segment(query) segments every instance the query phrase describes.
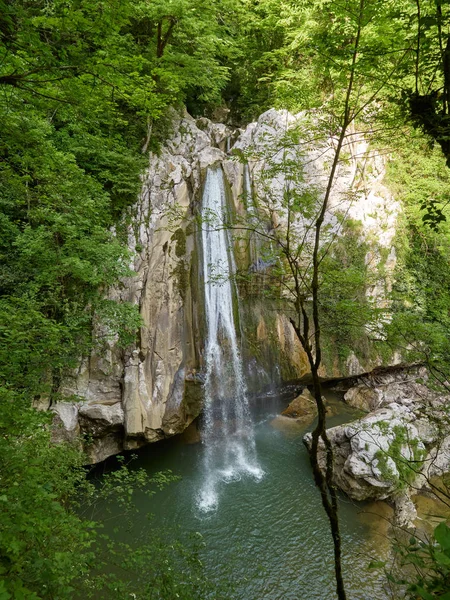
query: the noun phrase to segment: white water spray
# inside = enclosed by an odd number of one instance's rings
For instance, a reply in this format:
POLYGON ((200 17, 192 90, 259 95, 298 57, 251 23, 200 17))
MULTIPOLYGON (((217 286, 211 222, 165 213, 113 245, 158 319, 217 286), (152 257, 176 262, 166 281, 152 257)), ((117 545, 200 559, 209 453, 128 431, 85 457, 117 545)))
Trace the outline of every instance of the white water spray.
POLYGON ((252 188, 251 184, 250 171, 248 163, 244 163, 243 180, 243 191, 245 198, 246 207, 248 212, 253 216, 256 214, 254 203, 252 195, 252 188))
POLYGON ((243 177, 243 193, 247 214, 248 224, 256 229, 249 232, 249 251, 251 264, 250 269, 253 272, 257 272, 264 273, 266 269, 273 264, 273 259, 272 242, 266 243, 266 249, 264 246, 264 241, 258 231, 261 231, 261 223, 258 214, 257 206, 256 206, 252 188, 249 166, 247 162, 244 166, 243 177))
POLYGON ((226 205, 224 178, 221 168, 208 169, 203 197, 202 219, 203 266, 205 281, 205 304, 207 331, 205 350, 206 370, 204 424, 203 439, 205 448, 204 457, 205 477, 199 500, 199 508, 203 511, 215 510, 218 503, 218 488, 220 483, 240 480, 246 474, 258 479, 262 478, 263 472, 257 463, 253 426, 249 410, 247 392, 236 334, 234 317, 232 276, 234 272, 234 261, 230 250, 228 231, 224 228, 223 217, 226 205))
MULTIPOLYGON (((243 190, 244 200, 247 212, 249 224, 252 226, 257 226, 257 213, 253 198, 251 182, 249 165, 245 162, 243 174, 243 190)), ((249 232, 249 242, 250 258, 251 262, 254 267, 254 270, 258 270, 257 267, 260 256, 260 242, 259 235, 255 232, 249 232)))

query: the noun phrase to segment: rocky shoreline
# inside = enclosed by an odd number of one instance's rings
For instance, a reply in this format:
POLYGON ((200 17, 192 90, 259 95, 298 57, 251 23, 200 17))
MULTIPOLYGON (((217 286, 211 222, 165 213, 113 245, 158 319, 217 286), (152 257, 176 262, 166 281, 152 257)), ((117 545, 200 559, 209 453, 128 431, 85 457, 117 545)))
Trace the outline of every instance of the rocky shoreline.
MULTIPOLYGON (((411 526, 418 515, 412 498, 419 493, 433 494, 434 487, 433 480, 450 472, 450 420, 449 416, 450 396, 447 392, 432 390, 425 367, 412 367, 399 369, 390 369, 361 376, 349 381, 340 381, 336 389, 345 391, 344 400, 347 404, 366 412, 364 416, 352 422, 326 430, 334 451, 334 484, 353 500, 386 500, 394 506, 396 524, 403 526, 411 526)), ((325 453, 323 443, 319 447, 319 463, 325 468, 325 453)), ((308 448, 311 442, 311 432, 303 437, 308 448)))

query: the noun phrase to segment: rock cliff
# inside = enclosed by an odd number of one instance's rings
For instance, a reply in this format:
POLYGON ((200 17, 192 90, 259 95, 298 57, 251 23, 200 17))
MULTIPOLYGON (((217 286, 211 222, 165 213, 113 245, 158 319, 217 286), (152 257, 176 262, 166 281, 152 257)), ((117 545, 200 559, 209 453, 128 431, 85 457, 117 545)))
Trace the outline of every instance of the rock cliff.
MULTIPOLYGON (((207 167, 221 163, 228 185, 230 210, 234 216, 256 218, 247 195, 262 196, 267 184, 268 154, 275 155, 288 129, 303 119, 304 115, 293 116, 285 111, 270 110, 242 131, 233 131, 223 124, 215 124, 204 118, 195 121, 188 115, 174 115, 171 134, 158 155, 151 153, 148 171, 143 175, 142 194, 131 215, 128 237, 134 274, 120 288, 111 291, 111 297, 138 305, 143 322, 137 342, 123 351, 114 341, 108 341, 104 353, 84 357, 77 372, 65 381, 61 391, 70 401, 56 404, 55 439, 72 439, 82 432, 90 462, 98 462, 113 454, 174 435, 184 430, 202 410, 203 341, 205 332, 201 262, 201 240, 198 217, 207 167)), ((339 235, 339 212, 343 211, 363 224, 362 233, 369 244, 366 260, 376 265, 384 258, 384 277, 376 280, 367 292, 384 301, 384 290, 395 261, 392 244, 399 207, 383 184, 383 161, 372 154, 363 139, 355 139, 348 160, 340 169, 328 223, 339 235)), ((241 297, 240 314, 242 349, 251 389, 278 381, 306 377, 309 371, 306 358, 281 307, 268 305, 260 294, 241 297)), ((309 144, 306 151, 300 142, 290 150, 292 160, 304 161, 309 180, 318 190, 323 183, 326 164, 333 147, 333 140, 325 140, 318 149, 309 144)), ((342 377, 362 374, 383 363, 381 358, 369 353, 356 356, 353 352, 343 360, 332 359, 323 368, 323 377, 342 377)), ((245 236, 236 234, 234 248, 238 269, 263 271, 254 247, 245 236)), ((281 184, 278 175, 269 182, 273 190, 278 191, 281 184)))

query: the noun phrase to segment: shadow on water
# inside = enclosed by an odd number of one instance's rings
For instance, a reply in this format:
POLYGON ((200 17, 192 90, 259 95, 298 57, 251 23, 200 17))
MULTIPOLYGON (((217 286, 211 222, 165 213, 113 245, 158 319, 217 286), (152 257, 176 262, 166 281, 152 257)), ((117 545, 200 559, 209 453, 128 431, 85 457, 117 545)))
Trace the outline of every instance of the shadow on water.
MULTIPOLYGON (((204 514, 197 509, 198 491, 201 487, 203 448, 194 429, 185 435, 145 447, 136 452, 135 467, 141 467, 152 473, 168 469, 182 477, 149 500, 138 494, 136 500, 143 514, 150 512, 154 515, 153 523, 169 535, 200 533, 205 543, 201 558, 208 578, 216 582, 233 581, 229 600, 331 600, 335 599, 332 544, 327 521, 312 479, 308 454, 302 442, 303 435, 313 427, 296 424, 285 430, 273 427, 274 418, 287 406, 286 394, 270 394, 251 402, 258 458, 266 476, 260 481, 244 478, 226 483, 220 487, 220 506, 215 512, 204 514)), ((343 542, 344 572, 349 600, 386 600, 383 573, 367 569, 370 562, 385 557, 389 552, 388 531, 389 509, 384 503, 356 504, 345 497, 340 498, 340 518, 343 542)), ((341 402, 338 396, 326 393, 335 414, 329 420, 330 427, 355 418, 355 412, 341 402)), ((140 521, 129 535, 151 535, 151 526, 140 521)), ((99 476, 103 469, 114 468, 115 460, 110 460, 94 469, 95 476, 99 476)))

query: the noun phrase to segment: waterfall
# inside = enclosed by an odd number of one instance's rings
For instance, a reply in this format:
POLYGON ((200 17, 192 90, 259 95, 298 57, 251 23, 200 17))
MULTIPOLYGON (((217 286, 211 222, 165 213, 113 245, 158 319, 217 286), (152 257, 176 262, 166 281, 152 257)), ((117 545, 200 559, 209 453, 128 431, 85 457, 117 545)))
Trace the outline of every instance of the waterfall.
MULTIPOLYGON (((265 270, 273 264, 273 250, 271 240, 264 248, 264 239, 255 231, 249 233, 250 272, 259 272, 264 274, 265 270)), ((249 164, 245 162, 243 174, 243 195, 249 224, 260 230, 261 226, 251 184, 249 164)))
MULTIPOLYGON (((243 177, 243 189, 244 203, 247 212, 249 224, 257 226, 257 213, 253 197, 251 182, 249 165, 245 162, 244 166, 243 177)), ((258 261, 260 257, 260 246, 258 233, 253 232, 249 232, 249 243, 250 259, 252 266, 252 270, 257 270, 258 261)))
POLYGON ((223 226, 223 217, 226 207, 224 176, 221 168, 208 169, 203 197, 202 218, 203 222, 202 231, 203 263, 207 333, 205 348, 206 373, 203 441, 204 445, 204 483, 199 498, 199 508, 204 511, 214 510, 218 502, 218 487, 220 483, 240 480, 244 474, 260 479, 263 473, 257 461, 253 425, 249 410, 247 392, 235 328, 232 275, 235 269, 234 261, 230 247, 228 231, 223 226))
POLYGON ((248 163, 244 163, 244 168, 243 189, 246 201, 247 210, 253 215, 255 213, 255 209, 253 200, 252 195, 252 189, 250 175, 250 171, 248 163))

